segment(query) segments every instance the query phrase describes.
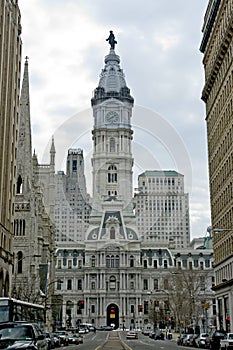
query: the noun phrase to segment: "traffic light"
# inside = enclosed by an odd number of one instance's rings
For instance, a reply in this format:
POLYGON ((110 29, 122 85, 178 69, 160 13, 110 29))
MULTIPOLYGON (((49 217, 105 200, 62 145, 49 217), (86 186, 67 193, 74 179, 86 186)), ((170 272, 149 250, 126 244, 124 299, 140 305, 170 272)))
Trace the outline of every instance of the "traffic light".
POLYGON ((142 305, 138 305, 138 311, 141 312, 142 312, 143 308, 143 306, 142 305))
POLYGON ((78 304, 79 309, 84 309, 84 300, 80 300, 79 299, 78 304))

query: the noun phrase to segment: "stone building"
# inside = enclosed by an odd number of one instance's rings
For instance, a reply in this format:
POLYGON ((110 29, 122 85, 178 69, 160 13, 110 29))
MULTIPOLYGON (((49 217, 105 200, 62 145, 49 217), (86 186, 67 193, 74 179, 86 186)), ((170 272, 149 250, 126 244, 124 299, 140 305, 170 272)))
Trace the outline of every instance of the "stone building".
POLYGON ((76 242, 84 241, 84 235, 88 227, 90 212, 90 197, 87 193, 86 186, 86 182, 84 172, 84 162, 83 151, 80 149, 69 149, 68 151, 66 167, 66 175, 63 171, 59 171, 55 176, 55 220, 56 232, 55 239, 57 243, 73 241, 76 242))
POLYGON ((176 248, 185 248, 189 245, 190 239, 189 210, 189 200, 188 193, 184 193, 184 176, 173 170, 154 170, 149 171, 147 170, 138 176, 138 192, 135 196, 135 209, 137 220, 137 226, 140 234, 144 240, 153 240, 156 244, 160 245, 164 244, 168 246, 172 241, 176 248))
POLYGON ((0 113, 0 296, 9 296, 11 287, 10 284, 13 262, 13 222, 15 187, 16 161, 17 133, 18 129, 19 107, 20 79, 21 53, 21 28, 20 13, 17 0, 5 0, 0 2, 0 53, 0 113))
POLYGON ((28 69, 28 61, 26 57, 20 102, 19 135, 17 154, 17 180, 15 204, 14 219, 14 263, 15 267, 12 278, 12 291, 11 296, 24 300, 40 303, 50 303, 51 295, 53 294, 55 275, 55 239, 54 241, 55 228, 53 220, 54 195, 55 153, 54 141, 52 141, 50 153, 50 163, 46 165, 39 165, 36 154, 32 154, 31 139, 29 84, 28 69))
MULTIPOLYGON (((92 164, 93 168, 93 189, 92 210, 90 214, 89 225, 83 242, 58 243, 56 269, 56 293, 62 296, 62 315, 54 309, 53 316, 58 327, 77 327, 82 323, 90 323, 97 326, 110 325, 123 328, 162 327, 195 327, 199 325, 203 328, 204 304, 208 299, 212 305, 212 251, 204 247, 200 250, 191 247, 175 249, 174 242, 169 242, 170 247, 158 243, 152 240, 142 240, 138 231, 134 208, 132 176, 133 161, 132 146, 133 131, 131 125, 132 110, 134 101, 127 86, 123 72, 120 66, 120 59, 112 47, 109 54, 105 58, 105 65, 101 73, 98 86, 91 101, 94 115, 92 164), (189 294, 187 295, 187 284, 181 284, 186 280, 187 274, 192 275, 192 284, 189 277, 189 294), (179 278, 178 288, 172 289, 174 279, 179 278), (179 297, 179 303, 174 303, 179 297), (190 302, 193 306, 190 310, 190 302), (194 323, 193 314, 196 318, 194 323)), ((212 318, 212 309, 208 311, 212 318)))
POLYGON ((205 73, 205 81, 202 93, 202 98, 206 105, 206 115, 209 169, 210 197, 212 226, 211 231, 213 235, 214 263, 216 278, 216 284, 214 288, 217 300, 218 327, 222 327, 227 330, 233 332, 233 311, 232 307, 233 301, 233 174, 233 120, 232 116, 233 112, 233 78, 232 74, 233 62, 232 58, 233 52, 233 1, 209 0, 208 5, 204 19, 203 32, 203 38, 201 44, 200 49, 203 54, 203 62, 205 73))

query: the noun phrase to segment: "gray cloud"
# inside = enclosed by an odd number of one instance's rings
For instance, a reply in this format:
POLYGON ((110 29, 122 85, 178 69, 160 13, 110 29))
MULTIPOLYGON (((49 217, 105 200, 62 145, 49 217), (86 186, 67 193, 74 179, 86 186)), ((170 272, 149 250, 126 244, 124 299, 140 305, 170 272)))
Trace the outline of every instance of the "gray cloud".
MULTIPOLYGON (((135 99, 135 103, 160 114, 176 131, 186 148, 191 162, 192 174, 192 191, 190 195, 192 237, 203 235, 210 222, 207 163, 205 113, 204 104, 200 99, 204 79, 203 77, 202 56, 199 50, 201 39, 201 29, 207 2, 202 0, 111 0, 36 0, 19 1, 22 14, 24 53, 30 56, 29 66, 31 81, 31 99, 33 135, 35 146, 39 154, 45 156, 45 146, 53 133, 57 133, 57 127, 63 138, 72 130, 74 141, 77 147, 85 146, 89 155, 91 145, 79 138, 79 130, 92 130, 92 118, 84 117, 77 122, 76 131, 68 121, 74 119, 69 117, 89 106, 93 90, 97 86, 100 72, 104 64, 104 56, 108 54, 109 47, 105 40, 109 30, 114 29, 118 42, 116 51, 120 56, 127 83, 135 99)), ((70 147, 69 142, 63 143, 55 138, 56 147, 70 147)), ((140 160, 140 147, 138 143, 134 148, 140 160)), ((153 166, 161 165, 161 161, 157 159, 153 166)), ((63 149, 62 157, 66 155, 67 150, 63 149)), ((171 162, 171 168, 175 164, 171 162)), ((191 181, 187 178, 186 183, 191 181)))

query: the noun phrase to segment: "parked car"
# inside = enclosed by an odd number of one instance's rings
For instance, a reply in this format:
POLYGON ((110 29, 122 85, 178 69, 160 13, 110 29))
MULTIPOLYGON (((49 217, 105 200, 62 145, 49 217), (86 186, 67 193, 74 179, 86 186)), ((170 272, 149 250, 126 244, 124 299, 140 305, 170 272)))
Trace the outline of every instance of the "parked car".
POLYGON ((155 340, 164 340, 164 333, 160 331, 156 331, 154 337, 155 340))
POLYGON ((156 333, 153 331, 152 330, 149 334, 149 337, 152 339, 154 339, 156 333))
POLYGON ((223 339, 224 339, 226 332, 222 330, 215 330, 214 332, 207 337, 206 338, 206 347, 211 349, 212 350, 219 350, 220 348, 220 340, 223 339))
POLYGON ((143 335, 148 336, 149 336, 149 335, 151 331, 150 329, 144 329, 142 332, 143 335))
POLYGON ((27 349, 48 350, 48 344, 45 336, 39 327, 35 324, 11 322, 7 322, 9 323, 4 323, 0 324, 0 349, 8 350, 6 349, 15 350, 22 349, 26 350, 27 349))
POLYGON ((69 339, 69 344, 74 344, 78 345, 80 343, 79 340, 79 336, 76 334, 69 334, 68 341, 69 339))
POLYGON ((138 333, 134 331, 130 331, 126 334, 126 338, 129 339, 138 339, 138 333))
POLYGON ((65 331, 56 331, 55 333, 60 339, 60 341, 61 345, 68 346, 69 344, 68 333, 65 331))
POLYGON ((220 346, 221 350, 228 349, 233 349, 233 333, 226 333, 223 339, 220 339, 220 346))
POLYGON ((79 344, 83 344, 83 336, 81 334, 77 334, 78 339, 79 343, 79 344))
POLYGON ((61 345, 61 341, 59 337, 56 333, 52 333, 52 334, 54 341, 54 346, 56 347, 60 347, 61 345))
POLYGON ((187 334, 185 338, 183 340, 183 344, 182 345, 186 346, 190 346, 191 344, 192 339, 194 335, 192 334, 187 334))
POLYGON ((188 344, 192 347, 197 347, 197 340, 199 336, 199 334, 193 334, 193 336, 190 340, 190 344, 188 344))
POLYGON ((200 333, 198 337, 196 339, 196 346, 199 348, 206 348, 206 338, 210 335, 207 333, 200 333))
POLYGON ((183 345, 184 339, 186 338, 187 334, 181 334, 181 335, 177 337, 177 345, 183 345))
POLYGON ((46 332, 45 335, 48 345, 48 350, 56 348, 55 347, 55 342, 54 337, 52 333, 46 332))

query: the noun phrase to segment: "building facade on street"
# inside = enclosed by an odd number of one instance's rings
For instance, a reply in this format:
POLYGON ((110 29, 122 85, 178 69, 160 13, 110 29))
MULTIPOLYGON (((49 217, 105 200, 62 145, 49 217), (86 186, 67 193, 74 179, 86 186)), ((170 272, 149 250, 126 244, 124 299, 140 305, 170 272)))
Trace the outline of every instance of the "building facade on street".
POLYGON ((214 283, 213 260, 213 252, 211 248, 194 249, 191 245, 188 249, 175 250, 163 247, 159 248, 150 243, 130 242, 121 245, 117 244, 96 247, 92 248, 87 241, 86 244, 79 244, 74 249, 73 245, 66 246, 57 250, 56 276, 59 281, 56 286, 56 294, 63 295, 62 306, 62 314, 55 314, 53 321, 60 327, 77 327, 83 323, 88 323, 96 326, 111 325, 122 328, 148 328, 153 329, 153 327, 186 330, 190 328, 201 331, 206 331, 216 324, 216 308, 214 295, 212 288, 214 283))
POLYGON ((203 37, 200 48, 201 52, 204 54, 203 61, 205 73, 205 82, 202 94, 202 98, 206 105, 206 117, 208 149, 211 214, 214 255, 214 263, 216 278, 216 284, 214 288, 217 300, 218 326, 232 332, 233 330, 233 311, 232 307, 233 301, 233 174, 233 79, 232 75, 233 63, 232 57, 233 53, 233 1, 209 0, 204 20, 203 31, 203 37))
POLYGON ((0 296, 8 296, 10 292, 11 288, 10 284, 13 264, 13 235, 15 183, 16 165, 16 154, 19 110, 20 78, 21 54, 21 22, 20 13, 17 0, 3 0, 0 4, 0 53, 0 113, 0 296))
POLYGON ((145 240, 152 240, 159 245, 164 244, 168 246, 171 241, 177 249, 186 248, 190 242, 189 206, 189 194, 184 192, 184 176, 175 171, 167 170, 146 171, 138 176, 138 192, 135 196, 135 198, 137 225, 140 236, 145 240))

